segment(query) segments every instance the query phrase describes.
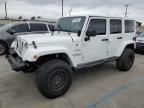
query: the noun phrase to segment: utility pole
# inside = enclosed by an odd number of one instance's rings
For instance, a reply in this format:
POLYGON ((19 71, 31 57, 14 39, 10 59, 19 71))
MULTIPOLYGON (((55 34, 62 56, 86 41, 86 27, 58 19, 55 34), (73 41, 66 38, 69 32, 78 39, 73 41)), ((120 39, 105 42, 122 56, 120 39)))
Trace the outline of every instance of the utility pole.
POLYGON ((5 19, 7 19, 7 3, 5 1, 5 19))
POLYGON ((63 13, 64 9, 63 8, 63 0, 62 1, 62 18, 64 14, 63 13))
POLYGON ((128 8, 130 5, 131 4, 127 4, 125 5, 124 5, 126 10, 124 14, 125 14, 125 17, 127 17, 128 12, 128 8))

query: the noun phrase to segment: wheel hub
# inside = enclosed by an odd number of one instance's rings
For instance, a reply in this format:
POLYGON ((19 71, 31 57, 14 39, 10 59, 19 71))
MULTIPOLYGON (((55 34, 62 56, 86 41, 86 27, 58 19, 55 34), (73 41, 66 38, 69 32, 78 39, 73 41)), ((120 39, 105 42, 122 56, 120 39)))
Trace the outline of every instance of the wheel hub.
POLYGON ((58 75, 57 75, 53 77, 53 84, 58 85, 62 80, 62 78, 58 75))
POLYGON ((57 90, 63 88, 63 87, 65 84, 67 79, 65 73, 65 71, 63 70, 58 70, 56 71, 52 74, 51 74, 49 79, 48 80, 49 84, 48 82, 48 85, 52 90, 57 90))

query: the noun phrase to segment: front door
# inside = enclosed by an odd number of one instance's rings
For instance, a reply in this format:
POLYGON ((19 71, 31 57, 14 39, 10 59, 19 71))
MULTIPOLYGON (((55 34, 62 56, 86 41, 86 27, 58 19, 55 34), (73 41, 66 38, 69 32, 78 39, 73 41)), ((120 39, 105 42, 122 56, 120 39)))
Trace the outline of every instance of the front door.
POLYGON ((109 44, 107 32, 107 20, 105 19, 103 19, 92 17, 89 19, 89 23, 87 28, 85 37, 87 37, 87 33, 92 31, 96 31, 96 35, 94 36, 90 36, 90 39, 87 41, 84 40, 83 43, 83 58, 84 62, 88 62, 87 63, 98 61, 103 59, 108 58, 108 46, 109 44))

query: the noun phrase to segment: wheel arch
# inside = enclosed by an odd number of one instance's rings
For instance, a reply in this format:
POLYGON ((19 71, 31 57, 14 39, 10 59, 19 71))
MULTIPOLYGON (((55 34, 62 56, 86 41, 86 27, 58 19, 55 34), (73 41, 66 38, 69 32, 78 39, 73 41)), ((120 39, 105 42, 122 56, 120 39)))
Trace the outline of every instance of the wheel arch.
POLYGON ((72 60, 69 56, 68 54, 64 53, 53 53, 55 54, 51 54, 40 56, 37 60, 37 62, 42 63, 49 61, 47 60, 55 59, 59 59, 64 61, 68 63, 71 67, 75 67, 75 66, 72 60))
POLYGON ((136 46, 135 42, 134 41, 130 41, 128 42, 124 42, 121 47, 117 55, 117 57, 120 57, 125 49, 128 48, 134 50, 136 46))
POLYGON ((135 44, 128 44, 125 48, 125 49, 128 48, 134 50, 135 48, 135 44))

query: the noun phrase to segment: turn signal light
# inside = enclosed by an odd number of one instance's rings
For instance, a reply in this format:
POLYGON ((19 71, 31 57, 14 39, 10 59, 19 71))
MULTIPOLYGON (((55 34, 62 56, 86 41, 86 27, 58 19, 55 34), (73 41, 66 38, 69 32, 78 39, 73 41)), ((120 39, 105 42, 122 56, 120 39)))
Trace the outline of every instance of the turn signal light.
POLYGON ((37 57, 39 56, 35 55, 33 56, 34 60, 37 60, 39 58, 37 57))

